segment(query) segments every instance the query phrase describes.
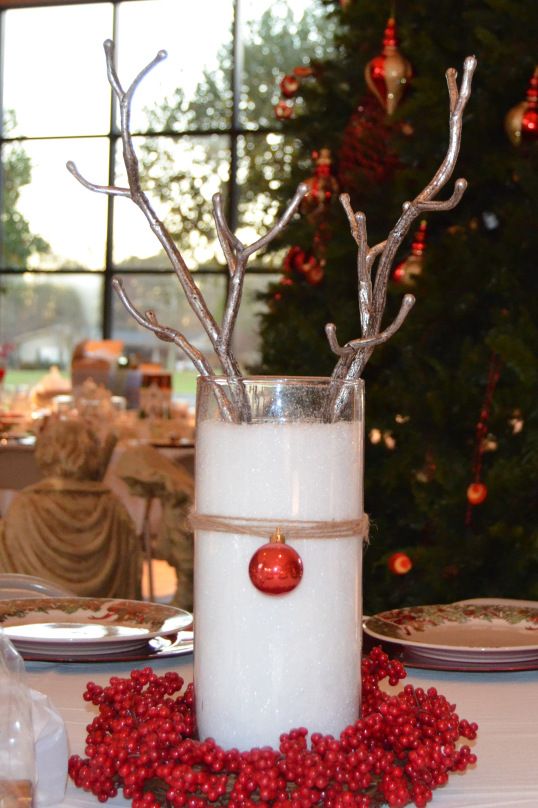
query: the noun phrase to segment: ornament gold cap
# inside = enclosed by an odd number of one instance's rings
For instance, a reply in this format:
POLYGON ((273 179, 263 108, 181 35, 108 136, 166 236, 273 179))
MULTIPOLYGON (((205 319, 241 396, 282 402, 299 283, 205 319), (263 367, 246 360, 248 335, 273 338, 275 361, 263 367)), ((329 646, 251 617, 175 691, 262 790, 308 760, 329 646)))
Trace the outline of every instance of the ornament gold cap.
POLYGON ((271 537, 270 540, 271 543, 280 543, 285 544, 285 537, 281 531, 279 527, 277 527, 271 537))

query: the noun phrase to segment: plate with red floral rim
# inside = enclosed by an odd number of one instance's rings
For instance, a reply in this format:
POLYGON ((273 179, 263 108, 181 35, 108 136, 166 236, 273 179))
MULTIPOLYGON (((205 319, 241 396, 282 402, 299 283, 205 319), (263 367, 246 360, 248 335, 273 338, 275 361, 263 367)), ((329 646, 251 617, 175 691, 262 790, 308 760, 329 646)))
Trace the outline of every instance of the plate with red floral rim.
POLYGON ((167 637, 192 627, 192 613, 167 605, 130 600, 103 598, 47 597, 0 601, 0 627, 22 654, 46 654, 58 657, 65 655, 71 658, 91 655, 97 656, 129 652, 141 648, 156 637, 167 637))
POLYGON ((406 662, 427 667, 429 663, 443 669, 508 670, 538 668, 538 602, 491 599, 478 599, 448 604, 441 604, 409 607, 381 612, 364 620, 364 631, 368 637, 401 648, 406 662))

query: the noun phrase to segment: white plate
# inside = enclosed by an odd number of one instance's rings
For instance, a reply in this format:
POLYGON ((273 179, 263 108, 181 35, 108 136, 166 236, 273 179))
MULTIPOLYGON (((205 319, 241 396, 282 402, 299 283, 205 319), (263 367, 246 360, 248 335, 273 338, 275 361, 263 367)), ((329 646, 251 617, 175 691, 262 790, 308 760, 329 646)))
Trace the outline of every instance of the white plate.
POLYGON ((193 631, 181 631, 176 634, 165 637, 158 636, 151 639, 142 645, 130 650, 125 650, 119 645, 117 651, 105 654, 99 653, 95 654, 91 650, 84 652, 79 652, 72 655, 68 649, 59 654, 45 646, 36 651, 22 651, 21 653, 25 660, 33 662, 78 663, 77 664, 118 662, 147 660, 149 662, 155 659, 185 655, 193 653, 193 631))
POLYGON ((191 627, 193 618, 189 612, 169 606, 139 601, 101 598, 47 597, 0 601, 0 627, 21 653, 44 653, 57 655, 80 656, 114 654, 139 648, 157 636, 165 637, 191 627))
POLYGON ((383 612, 365 619, 364 631, 371 638, 400 647, 404 652, 404 661, 434 663, 438 666, 475 669, 479 670, 488 669, 504 670, 538 666, 538 603, 510 601, 499 599, 478 599, 450 604, 411 607, 383 612))

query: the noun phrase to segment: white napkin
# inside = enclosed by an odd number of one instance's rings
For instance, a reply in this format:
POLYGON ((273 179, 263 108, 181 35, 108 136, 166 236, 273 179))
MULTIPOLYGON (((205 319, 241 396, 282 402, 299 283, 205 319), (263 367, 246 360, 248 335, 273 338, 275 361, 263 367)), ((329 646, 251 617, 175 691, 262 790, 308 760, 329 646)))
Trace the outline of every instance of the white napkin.
POLYGON ((34 800, 34 806, 56 806, 63 801, 67 780, 68 748, 67 737, 63 720, 52 704, 47 696, 30 688, 32 722, 33 726, 36 781, 34 800))

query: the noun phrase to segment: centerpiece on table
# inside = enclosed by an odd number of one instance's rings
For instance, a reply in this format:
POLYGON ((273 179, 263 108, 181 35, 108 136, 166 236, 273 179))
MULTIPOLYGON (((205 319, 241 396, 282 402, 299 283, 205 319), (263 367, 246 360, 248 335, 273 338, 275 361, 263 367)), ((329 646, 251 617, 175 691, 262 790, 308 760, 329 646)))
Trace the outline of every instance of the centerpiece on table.
POLYGON ((108 78, 120 107, 121 137, 127 180, 126 187, 98 185, 83 178, 73 163, 67 163, 72 174, 89 190, 130 198, 141 210, 168 257, 188 302, 209 339, 223 375, 214 375, 210 361, 180 330, 161 322, 155 310, 139 310, 118 278, 113 281, 116 291, 135 321, 164 341, 173 343, 188 356, 199 373, 196 431, 196 506, 191 518, 195 531, 195 666, 196 718, 200 737, 213 737, 219 745, 242 749, 278 743, 280 732, 301 725, 335 736, 359 717, 362 598, 361 577, 362 548, 368 534, 368 520, 362 509, 364 420, 362 372, 375 346, 388 340, 403 322, 414 303, 413 295, 404 295, 398 315, 389 326, 381 327, 392 263, 413 221, 424 213, 452 209, 465 192, 466 180, 458 179, 449 200, 435 200, 453 172, 460 145, 463 111, 470 95, 475 58, 467 57, 459 89, 455 69, 446 71, 450 104, 448 150, 431 181, 403 210, 386 240, 369 247, 365 215, 352 209, 348 195, 340 196, 357 248, 358 301, 361 336, 340 346, 333 323, 325 327, 330 346, 338 358, 331 378, 244 377, 232 349, 232 336, 240 305, 247 264, 252 255, 270 243, 293 218, 309 188, 301 183, 284 213, 268 233, 246 245, 229 229, 220 193, 213 197, 215 226, 230 276, 223 321, 216 321, 180 251, 143 190, 130 127, 131 102, 138 83, 167 55, 161 50, 125 90, 115 69, 113 42, 105 44, 108 78))

